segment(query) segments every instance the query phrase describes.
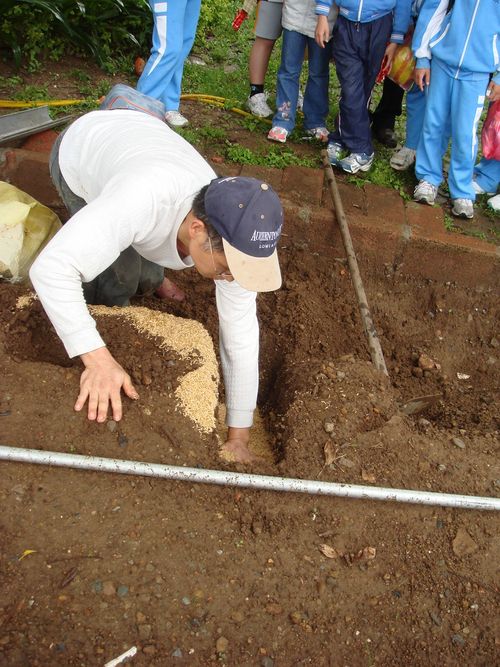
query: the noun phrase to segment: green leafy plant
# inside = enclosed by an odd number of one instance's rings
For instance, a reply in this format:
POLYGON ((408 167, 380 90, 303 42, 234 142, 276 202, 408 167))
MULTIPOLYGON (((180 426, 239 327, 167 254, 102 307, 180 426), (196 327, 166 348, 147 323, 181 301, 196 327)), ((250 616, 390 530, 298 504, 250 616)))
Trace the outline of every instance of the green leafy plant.
POLYGON ((2 17, 0 21, 0 41, 10 47, 18 67, 23 59, 31 70, 37 68, 41 55, 46 54, 58 60, 64 52, 90 53, 100 65, 104 65, 121 52, 128 50, 135 52, 145 49, 150 42, 151 28, 151 14, 147 0, 54 0, 50 2, 43 0, 2 0, 2 17))

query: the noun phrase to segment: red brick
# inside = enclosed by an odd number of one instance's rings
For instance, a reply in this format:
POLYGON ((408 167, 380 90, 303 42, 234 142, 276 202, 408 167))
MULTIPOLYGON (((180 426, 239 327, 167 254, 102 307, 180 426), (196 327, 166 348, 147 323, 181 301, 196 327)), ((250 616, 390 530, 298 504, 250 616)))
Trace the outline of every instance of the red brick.
POLYGON ((218 163, 214 163, 213 161, 209 160, 210 165, 218 176, 236 176, 240 175, 241 169, 241 165, 234 163, 224 163, 226 162, 218 163))
POLYGON ((284 169, 282 185, 282 189, 289 199, 293 199, 302 203, 307 203, 315 205, 320 205, 322 198, 324 175, 323 170, 297 166, 291 166, 284 169))
POLYGON ((25 140, 22 144, 22 149, 35 152, 50 153, 55 142, 59 135, 56 131, 50 129, 32 135, 25 140))
POLYGON ((48 207, 57 209, 64 208, 57 192, 50 178, 48 162, 49 158, 48 153, 33 152, 22 149, 7 149, 0 154, 4 159, 0 163, 0 179, 9 182, 30 195, 48 207))
POLYGON ((472 287, 497 288, 500 280, 500 260, 494 246, 485 253, 437 242, 428 241, 421 239, 412 239, 405 249, 403 260, 403 270, 405 274, 442 282, 453 281, 464 287, 472 287))
POLYGON ((242 165, 240 176, 243 176, 256 178, 267 182, 275 190, 279 192, 282 186, 283 172, 281 169, 274 168, 254 165, 242 165))
MULTIPOLYGON (((357 217, 366 216, 366 197, 363 189, 351 184, 346 183, 336 176, 336 181, 341 199, 344 212, 349 220, 351 216, 357 217)), ((323 190, 322 206, 334 211, 334 205, 329 185, 325 177, 325 186, 323 190)))
POLYGON ((400 195, 396 190, 375 185, 367 182, 364 187, 366 198, 366 214, 368 219, 375 221, 378 226, 381 226, 396 233, 402 233, 406 220, 404 203, 400 195))
POLYGON ((444 214, 443 209, 439 206, 430 206, 411 201, 406 202, 406 216, 407 224, 410 226, 412 238, 431 240, 443 240, 445 243, 447 234, 444 224, 444 214))

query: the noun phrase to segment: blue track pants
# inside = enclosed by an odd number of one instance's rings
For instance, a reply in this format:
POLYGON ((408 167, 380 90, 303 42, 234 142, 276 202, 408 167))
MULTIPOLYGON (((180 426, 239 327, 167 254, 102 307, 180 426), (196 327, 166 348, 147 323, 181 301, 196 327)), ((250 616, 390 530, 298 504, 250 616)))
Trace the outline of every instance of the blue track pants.
POLYGON ((406 124, 406 133, 405 146, 414 150, 417 149, 422 131, 426 104, 426 93, 421 91, 415 84, 407 93, 406 100, 407 115, 406 124))
POLYGON ((487 193, 491 193, 495 194, 500 183, 500 161, 496 160, 489 160, 483 157, 474 169, 474 175, 479 186, 487 193))
POLYGON ((193 45, 200 11, 201 0, 172 0, 168 2, 158 2, 154 0, 148 1, 152 9, 154 18, 153 43, 149 59, 137 85, 139 91, 163 102, 167 111, 178 110, 180 98, 184 63, 193 45))
POLYGON ((451 137, 451 158, 449 170, 448 184, 452 199, 463 198, 475 201, 475 193, 472 186, 472 179, 478 144, 477 133, 477 126, 484 104, 488 78, 479 80, 469 79, 456 79, 449 75, 434 57, 431 68, 431 82, 429 88, 422 133, 418 147, 415 170, 418 179, 427 181, 436 186, 440 185, 443 179, 442 172, 442 161, 447 144, 451 137))
POLYGON ((369 112, 369 105, 374 84, 379 71, 392 28, 393 16, 391 12, 384 16, 368 23, 356 23, 339 16, 334 27, 332 35, 332 53, 341 89, 341 95, 339 103, 339 114, 336 120, 336 130, 330 134, 330 140, 341 144, 352 153, 373 154, 369 112))

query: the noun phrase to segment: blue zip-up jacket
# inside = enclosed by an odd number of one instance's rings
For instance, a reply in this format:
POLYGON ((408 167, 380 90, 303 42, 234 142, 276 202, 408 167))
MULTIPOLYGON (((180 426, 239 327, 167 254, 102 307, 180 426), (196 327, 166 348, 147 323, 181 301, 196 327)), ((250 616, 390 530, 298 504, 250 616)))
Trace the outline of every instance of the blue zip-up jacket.
POLYGON ((482 78, 487 79, 491 73, 495 83, 500 84, 500 0, 456 0, 451 12, 447 12, 449 0, 424 0, 418 19, 413 39, 412 46, 417 60, 416 68, 429 68, 431 58, 435 58, 443 66, 450 76, 460 79, 468 78, 478 80, 482 78))
POLYGON ((354 22, 365 23, 373 21, 382 17, 392 12, 394 13, 393 26, 390 41, 397 43, 403 43, 405 35, 408 29, 410 23, 412 0, 316 0, 316 14, 328 16, 331 7, 334 2, 339 8, 339 14, 348 20, 354 22))

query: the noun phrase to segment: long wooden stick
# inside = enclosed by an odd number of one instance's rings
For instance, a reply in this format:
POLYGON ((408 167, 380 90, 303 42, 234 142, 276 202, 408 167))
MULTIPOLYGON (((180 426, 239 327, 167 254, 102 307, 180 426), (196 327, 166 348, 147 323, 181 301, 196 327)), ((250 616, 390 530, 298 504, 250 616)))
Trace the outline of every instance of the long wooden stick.
POLYGON ((322 151, 322 157, 327 179, 329 185, 344 246, 356 296, 358 303, 365 332, 367 337, 372 361, 376 368, 388 376, 388 372, 380 343, 368 303, 366 294, 363 285, 354 249, 336 180, 326 151, 322 151))

